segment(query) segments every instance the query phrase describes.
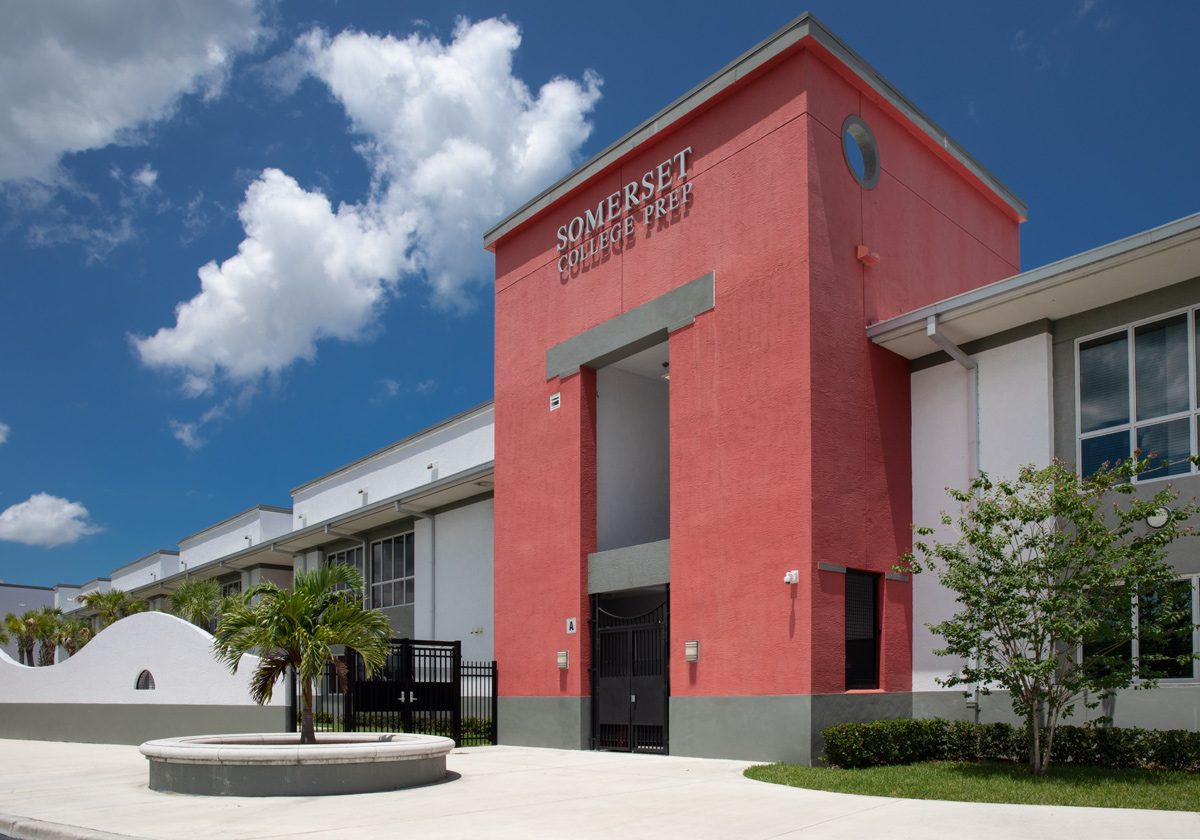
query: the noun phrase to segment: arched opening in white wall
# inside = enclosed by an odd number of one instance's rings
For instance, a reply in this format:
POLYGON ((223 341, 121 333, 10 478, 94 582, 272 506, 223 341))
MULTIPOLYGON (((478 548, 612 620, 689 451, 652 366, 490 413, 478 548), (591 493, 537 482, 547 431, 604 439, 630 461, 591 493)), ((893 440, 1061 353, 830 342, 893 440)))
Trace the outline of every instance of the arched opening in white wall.
POLYGON ((149 670, 142 670, 138 676, 135 687, 138 690, 155 690, 155 682, 153 676, 149 670))

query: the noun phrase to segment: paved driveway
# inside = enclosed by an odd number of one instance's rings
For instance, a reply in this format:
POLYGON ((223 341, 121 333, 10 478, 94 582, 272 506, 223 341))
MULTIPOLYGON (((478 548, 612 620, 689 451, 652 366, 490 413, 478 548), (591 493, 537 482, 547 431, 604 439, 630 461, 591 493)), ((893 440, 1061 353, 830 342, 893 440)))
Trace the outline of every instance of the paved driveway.
POLYGON ((930 840, 1049 838, 1056 840, 1149 837, 1200 838, 1200 813, 1035 806, 989 805, 876 798, 798 790, 751 781, 740 776, 746 762, 506 747, 469 748, 451 753, 447 766, 457 777, 442 784, 399 792, 333 797, 255 799, 158 794, 147 788, 147 763, 135 747, 0 740, 0 832, 21 840, 141 838, 307 838, 323 840, 350 838, 595 838, 599 840, 739 838, 918 838, 930 840))

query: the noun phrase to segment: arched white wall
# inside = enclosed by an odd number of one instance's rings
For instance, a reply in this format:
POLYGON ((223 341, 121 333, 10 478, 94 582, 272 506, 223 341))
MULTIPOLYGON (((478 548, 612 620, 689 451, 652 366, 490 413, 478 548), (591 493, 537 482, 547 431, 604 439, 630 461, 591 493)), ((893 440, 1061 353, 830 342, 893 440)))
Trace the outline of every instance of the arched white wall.
MULTIPOLYGON (((0 716, 5 703, 253 706, 249 691, 250 677, 259 660, 253 656, 243 656, 236 676, 213 656, 211 634, 179 618, 164 613, 150 612, 126 617, 100 632, 89 644, 68 660, 46 667, 21 666, 6 655, 0 655, 0 716), (136 690, 135 683, 142 670, 150 670, 155 682, 155 690, 136 690)), ((271 702, 272 707, 286 705, 286 694, 279 685, 271 702)))

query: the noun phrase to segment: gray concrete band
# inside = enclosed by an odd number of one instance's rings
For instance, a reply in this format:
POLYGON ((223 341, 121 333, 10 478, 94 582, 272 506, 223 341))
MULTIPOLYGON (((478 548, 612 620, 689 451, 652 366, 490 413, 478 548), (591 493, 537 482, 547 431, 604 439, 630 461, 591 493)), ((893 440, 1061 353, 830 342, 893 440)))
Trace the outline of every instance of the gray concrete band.
POLYGON ((617 591, 666 584, 670 582, 670 539, 588 554, 588 593, 592 594, 617 591))
POLYGON ((584 366, 600 368, 667 340, 669 333, 692 322, 696 316, 715 307, 715 274, 709 273, 585 331, 547 350, 546 379, 569 376, 584 366))
POLYGON ((272 731, 283 732, 288 722, 284 705, 261 707, 255 705, 223 706, 214 705, 5 703, 0 709, 0 739, 59 741, 137 745, 149 740, 211 732, 234 733, 272 731))

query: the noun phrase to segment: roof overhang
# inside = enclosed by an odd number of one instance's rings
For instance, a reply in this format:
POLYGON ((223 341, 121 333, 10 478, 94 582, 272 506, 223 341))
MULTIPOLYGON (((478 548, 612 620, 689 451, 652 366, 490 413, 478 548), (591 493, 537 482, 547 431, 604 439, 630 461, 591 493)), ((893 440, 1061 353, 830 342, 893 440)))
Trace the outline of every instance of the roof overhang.
POLYGON ((865 331, 871 341, 911 360, 939 350, 927 334, 928 317, 934 316, 945 337, 960 345, 1043 319, 1055 320, 1163 288, 1200 276, 1200 213, 1014 276, 868 326, 865 331))
POLYGON ((345 539, 350 535, 362 534, 413 517, 413 513, 422 513, 491 492, 494 475, 494 461, 489 461, 472 469, 463 471, 312 525, 278 538, 272 544, 275 549, 289 553, 300 553, 345 539))
POLYGON ((676 127, 735 85, 756 74, 788 53, 806 46, 835 59, 879 102, 891 107, 925 135, 931 145, 949 155, 999 205, 1003 207, 1017 220, 1025 221, 1028 212, 1026 204, 885 78, 810 13, 806 12, 729 64, 519 208, 484 233, 484 247, 492 251, 501 239, 532 221, 536 216, 629 155, 656 136, 676 127))

